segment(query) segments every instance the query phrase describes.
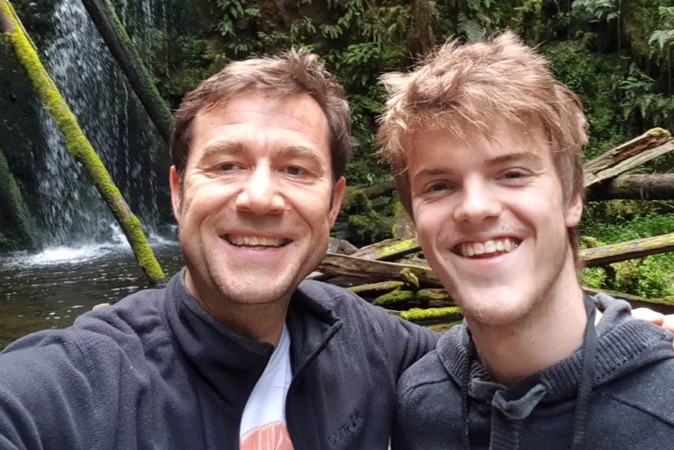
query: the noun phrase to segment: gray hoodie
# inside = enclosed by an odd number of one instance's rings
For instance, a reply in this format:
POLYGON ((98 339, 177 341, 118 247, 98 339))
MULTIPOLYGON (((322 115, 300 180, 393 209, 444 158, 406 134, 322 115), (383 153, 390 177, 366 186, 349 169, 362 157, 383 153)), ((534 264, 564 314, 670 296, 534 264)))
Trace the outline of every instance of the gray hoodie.
POLYGON ((455 327, 441 338, 436 349, 406 371, 399 381, 397 407, 392 444, 393 449, 421 449, 425 450, 465 448, 518 449, 563 449, 580 448, 603 449, 639 449, 670 448, 674 443, 674 357, 671 334, 647 322, 631 319, 629 303, 600 294, 593 298, 587 297, 586 304, 595 303, 605 313, 597 327, 588 326, 583 345, 571 356, 529 377, 516 387, 508 388, 496 382, 479 361, 467 328, 463 325, 455 327))

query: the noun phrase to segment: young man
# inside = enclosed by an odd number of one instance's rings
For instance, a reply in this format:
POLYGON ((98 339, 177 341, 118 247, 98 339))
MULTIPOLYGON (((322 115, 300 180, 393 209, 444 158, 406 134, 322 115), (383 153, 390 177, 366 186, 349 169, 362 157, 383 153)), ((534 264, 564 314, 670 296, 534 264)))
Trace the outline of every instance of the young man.
POLYGON ((662 448, 674 439, 672 335, 646 322, 631 320, 628 303, 602 295, 587 297, 579 285, 576 231, 583 208, 583 182, 580 152, 587 142, 586 123, 578 97, 554 79, 543 57, 507 32, 491 40, 466 44, 450 41, 410 73, 383 76, 390 95, 378 136, 382 155, 391 163, 403 204, 415 221, 418 239, 430 266, 463 310, 466 322, 442 336, 435 350, 415 364, 401 377, 392 441, 395 449, 505 448, 662 448))
POLYGON ((437 336, 425 329, 394 318, 343 289, 319 282, 301 282, 323 259, 344 190, 343 170, 351 147, 349 114, 342 87, 315 56, 303 51, 290 51, 280 56, 231 63, 186 96, 176 115, 171 145, 172 163, 170 181, 173 206, 187 268, 172 278, 166 288, 139 292, 110 307, 100 308, 79 318, 71 328, 37 333, 11 344, 0 357, 0 449, 97 449, 387 449, 393 416, 396 383, 402 371, 435 346, 437 336))

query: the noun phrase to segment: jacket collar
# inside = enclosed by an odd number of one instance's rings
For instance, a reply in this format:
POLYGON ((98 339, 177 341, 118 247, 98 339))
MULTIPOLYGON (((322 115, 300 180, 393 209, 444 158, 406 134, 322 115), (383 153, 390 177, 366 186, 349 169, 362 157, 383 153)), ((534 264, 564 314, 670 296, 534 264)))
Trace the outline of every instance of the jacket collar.
MULTIPOLYGON (((176 342, 179 356, 188 362, 188 366, 204 379, 208 388, 213 390, 222 403, 222 407, 235 418, 240 416, 251 391, 262 374, 274 349, 271 344, 259 342, 242 335, 225 326, 203 308, 200 304, 187 290, 184 283, 184 270, 172 277, 166 288, 166 307, 168 324, 176 342)), ((294 379, 299 376, 341 327, 341 321, 332 310, 313 298, 310 284, 303 283, 293 296, 286 319, 291 341, 291 361, 294 379)))

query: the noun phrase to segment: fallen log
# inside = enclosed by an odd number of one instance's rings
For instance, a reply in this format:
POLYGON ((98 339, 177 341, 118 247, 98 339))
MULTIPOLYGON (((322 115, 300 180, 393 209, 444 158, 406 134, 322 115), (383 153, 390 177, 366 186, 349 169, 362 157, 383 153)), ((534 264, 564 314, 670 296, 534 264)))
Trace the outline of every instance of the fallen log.
MULTIPOLYGON (((319 270, 322 274, 321 279, 325 280, 332 276, 342 275, 362 279, 367 279, 373 281, 396 280, 414 284, 410 279, 410 275, 415 276, 420 284, 432 287, 440 286, 438 280, 427 265, 421 262, 414 264, 395 262, 388 262, 374 259, 378 257, 390 259, 403 256, 422 251, 415 239, 390 239, 364 248, 349 256, 338 254, 328 253, 319 266, 319 270), (391 250, 386 250, 386 244, 391 246, 391 250)), ((674 251, 674 233, 662 235, 591 248, 581 249, 578 254, 585 266, 590 267, 606 265, 611 263, 674 251)))
POLYGON ((386 261, 390 261, 421 250, 415 238, 408 239, 390 238, 361 248, 351 255, 353 256, 365 259, 386 261))
POLYGON ((429 267, 404 264, 372 260, 368 260, 351 256, 328 253, 319 266, 319 271, 327 275, 344 275, 357 278, 364 278, 373 281, 395 280, 402 281, 410 285, 416 285, 432 287, 441 287, 439 282, 429 267))
POLYGON ((588 200, 593 201, 616 199, 653 200, 669 200, 674 199, 674 174, 633 174, 631 175, 620 175, 614 179, 592 185, 587 194, 588 200))
POLYGON ((674 233, 670 233, 662 235, 634 240, 599 247, 583 249, 579 251, 579 255, 585 266, 590 267, 606 265, 612 263, 626 260, 639 258, 656 254, 674 251, 674 233))
POLYGON ((583 166, 584 176, 584 184, 586 188, 594 184, 616 176, 670 151, 674 150, 671 135, 667 130, 660 128, 654 128, 631 140, 614 148, 592 160, 585 162, 583 166))
POLYGON ((463 320, 463 316, 459 307, 453 306, 454 307, 431 308, 413 308, 409 310, 400 312, 400 316, 404 319, 421 325, 428 326, 436 324, 443 324, 447 328, 462 321, 463 320))
POLYGON ((406 290, 401 287, 397 287, 391 291, 374 298, 371 302, 376 305, 384 307, 388 309, 408 309, 414 307, 439 307, 456 306, 455 302, 444 289, 438 288, 429 288, 414 290, 406 290))

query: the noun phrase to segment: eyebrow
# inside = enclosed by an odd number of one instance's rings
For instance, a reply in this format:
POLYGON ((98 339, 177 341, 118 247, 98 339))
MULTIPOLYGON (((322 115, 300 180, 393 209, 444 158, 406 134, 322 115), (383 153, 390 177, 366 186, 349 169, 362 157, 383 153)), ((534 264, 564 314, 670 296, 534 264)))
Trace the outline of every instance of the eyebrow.
POLYGON ((212 143, 205 147, 202 153, 202 158, 205 159, 225 153, 226 154, 233 154, 231 155, 239 154, 244 152, 244 147, 241 143, 237 142, 221 141, 217 141, 212 143))
MULTIPOLYGON (((212 157, 216 157, 223 154, 236 155, 243 154, 246 150, 246 146, 239 142, 222 140, 214 142, 205 147, 202 153, 202 158, 207 160, 212 157)), ((312 147, 299 145, 291 145, 283 148, 278 152, 281 158, 308 158, 316 162, 322 162, 318 151, 312 147)))
POLYGON ((541 157, 534 153, 530 152, 515 152, 510 154, 500 155, 492 159, 488 159, 484 162, 489 166, 495 166, 507 163, 522 162, 528 162, 540 165, 543 161, 541 157))
POLYGON ((319 155, 317 150, 311 147, 298 145, 296 146, 287 146, 281 149, 280 154, 283 157, 306 157, 317 158, 319 155))

